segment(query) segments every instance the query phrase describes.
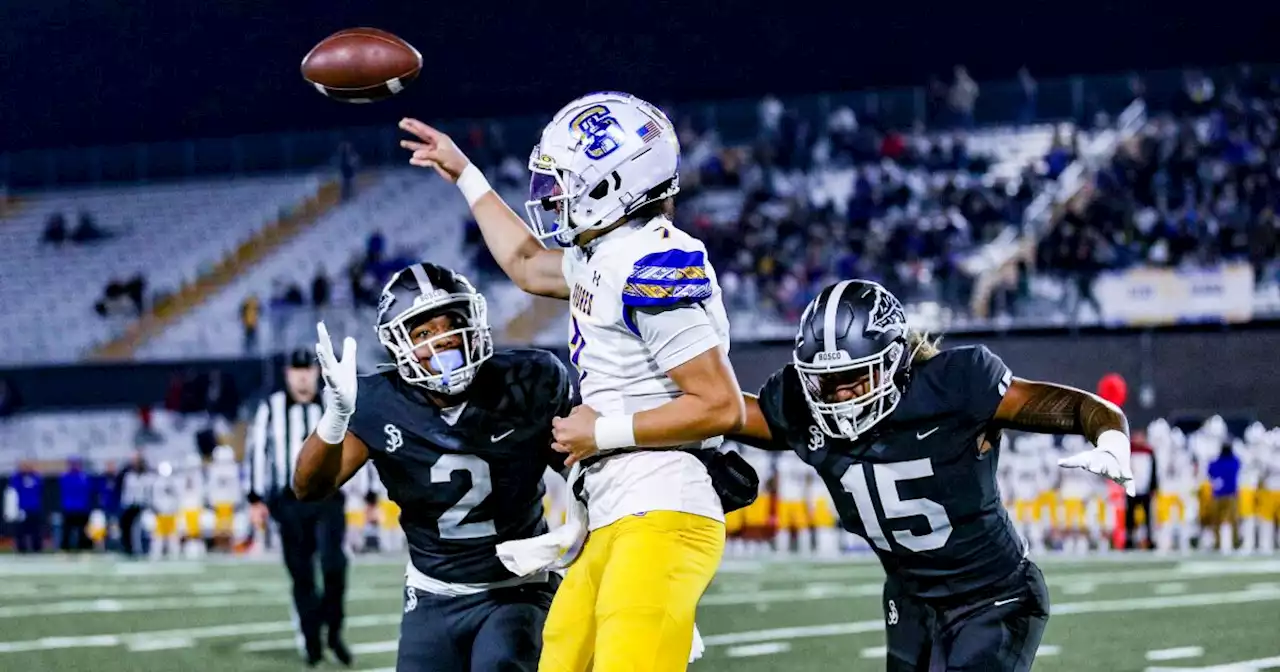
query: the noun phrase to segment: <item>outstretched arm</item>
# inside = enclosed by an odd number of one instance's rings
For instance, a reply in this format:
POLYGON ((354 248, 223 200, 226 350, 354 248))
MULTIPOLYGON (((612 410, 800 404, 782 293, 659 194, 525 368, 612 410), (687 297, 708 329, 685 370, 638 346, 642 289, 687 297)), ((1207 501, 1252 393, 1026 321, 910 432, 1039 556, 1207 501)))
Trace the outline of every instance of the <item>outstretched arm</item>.
POLYGON ((1124 486, 1130 497, 1136 492, 1130 462, 1130 447, 1127 419, 1118 407, 1090 393, 1065 386, 1014 378, 998 407, 993 421, 998 427, 1038 433, 1083 435, 1097 447, 1059 460, 1058 466, 1083 469, 1111 479, 1124 486))
POLYGON ((1082 435, 1097 446, 1099 438, 1108 430, 1115 430, 1128 437, 1127 419, 1118 407, 1088 392, 1062 385, 1014 378, 996 412, 994 420, 1001 428, 1038 433, 1082 435))
POLYGON ((530 232, 522 220, 492 189, 479 169, 475 167, 447 135, 415 119, 402 119, 399 125, 401 129, 415 136, 419 141, 401 140, 401 147, 414 152, 409 163, 415 166, 431 168, 462 191, 480 228, 485 243, 494 258, 513 283, 528 293, 559 299, 568 299, 569 290, 561 269, 563 251, 546 249, 530 232))

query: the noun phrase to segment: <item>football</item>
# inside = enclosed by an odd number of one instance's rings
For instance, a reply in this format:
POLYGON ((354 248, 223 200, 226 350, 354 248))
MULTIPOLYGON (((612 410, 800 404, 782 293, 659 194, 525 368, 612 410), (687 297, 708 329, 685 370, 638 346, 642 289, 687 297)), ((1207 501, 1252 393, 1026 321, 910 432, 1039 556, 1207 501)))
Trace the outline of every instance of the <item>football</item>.
POLYGON ((401 91, 419 75, 423 62, 420 52, 400 37, 374 28, 353 28, 334 33, 317 44, 304 58, 301 65, 302 77, 323 94, 333 99, 350 103, 370 103, 390 97, 401 91))

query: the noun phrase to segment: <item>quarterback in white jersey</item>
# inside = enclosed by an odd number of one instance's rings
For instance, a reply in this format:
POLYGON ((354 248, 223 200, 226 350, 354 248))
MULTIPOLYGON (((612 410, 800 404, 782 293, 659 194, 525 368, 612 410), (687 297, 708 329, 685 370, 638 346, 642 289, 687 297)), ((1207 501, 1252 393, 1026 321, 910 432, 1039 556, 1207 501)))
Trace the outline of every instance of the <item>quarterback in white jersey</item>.
POLYGON ((565 464, 578 464, 590 533, 569 570, 548 615, 539 669, 545 672, 684 670, 693 647, 694 609, 720 561, 725 542, 724 511, 708 468, 723 436, 743 426, 746 407, 728 359, 728 325, 717 280, 703 244, 672 225, 673 197, 679 190, 679 143, 669 118, 654 106, 626 93, 602 92, 575 99, 554 115, 531 154, 527 225, 491 188, 486 179, 446 135, 416 120, 403 119, 399 127, 417 138, 401 142, 412 153, 411 165, 429 167, 459 187, 495 260, 515 284, 528 293, 569 301, 569 358, 577 368, 583 404, 553 423, 554 449, 570 454, 565 464), (560 249, 547 249, 543 243, 553 239, 560 249))

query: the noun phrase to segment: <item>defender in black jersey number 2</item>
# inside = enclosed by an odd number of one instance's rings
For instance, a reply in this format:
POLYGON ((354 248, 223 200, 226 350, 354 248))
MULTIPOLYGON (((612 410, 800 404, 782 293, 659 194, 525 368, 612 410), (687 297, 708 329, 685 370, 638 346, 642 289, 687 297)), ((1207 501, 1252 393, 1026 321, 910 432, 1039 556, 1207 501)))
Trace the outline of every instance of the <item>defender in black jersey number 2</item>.
POLYGON ((997 356, 982 346, 940 350, 934 341, 908 329, 902 304, 882 286, 868 281, 845 280, 824 289, 802 314, 791 364, 776 372, 755 396, 747 395, 747 423, 736 440, 768 450, 793 450, 818 472, 832 495, 843 527, 869 541, 887 573, 883 597, 890 671, 945 669, 992 672, 1029 670, 1049 615, 1049 600, 1044 580, 1002 506, 995 479, 1002 429, 1087 436, 1097 447, 1071 465, 1106 465, 1085 467, 1121 482, 1130 479, 1127 422, 1119 409, 1092 395, 1069 387, 1017 379, 997 356))
POLYGON ((537 536, 547 531, 542 508, 545 469, 562 470, 564 456, 551 450, 552 418, 565 416, 577 403, 572 377, 552 353, 530 349, 494 351, 483 296, 462 276, 434 264, 416 264, 397 273, 383 290, 376 331, 393 365, 386 371, 351 379, 351 408, 338 439, 311 436, 300 457, 294 485, 300 497, 312 499, 331 495, 367 461, 371 459, 389 497, 401 510, 400 520, 409 548, 396 670, 410 672, 535 671, 540 654, 542 629, 559 577, 545 572, 516 577, 503 565, 496 552, 498 543, 537 536))

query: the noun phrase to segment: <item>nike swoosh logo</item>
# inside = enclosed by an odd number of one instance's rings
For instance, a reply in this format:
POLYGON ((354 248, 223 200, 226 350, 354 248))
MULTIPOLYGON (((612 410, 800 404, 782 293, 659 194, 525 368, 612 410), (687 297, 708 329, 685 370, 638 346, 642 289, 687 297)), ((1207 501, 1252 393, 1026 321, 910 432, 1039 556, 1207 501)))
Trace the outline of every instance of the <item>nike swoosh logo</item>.
POLYGON ((1003 600, 998 600, 993 603, 994 606, 1002 606, 1006 604, 1017 602, 1021 598, 1015 597, 1016 598, 1011 598, 1003 600))
POLYGON ((514 433, 515 429, 514 428, 504 433, 497 435, 491 436, 491 442, 495 443, 500 441, 514 433))
POLYGON ((922 440, 926 438, 936 432, 941 427, 936 427, 924 433, 917 432, 917 439, 922 440))

